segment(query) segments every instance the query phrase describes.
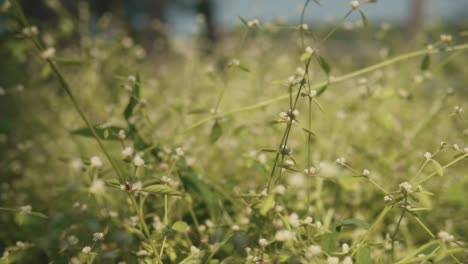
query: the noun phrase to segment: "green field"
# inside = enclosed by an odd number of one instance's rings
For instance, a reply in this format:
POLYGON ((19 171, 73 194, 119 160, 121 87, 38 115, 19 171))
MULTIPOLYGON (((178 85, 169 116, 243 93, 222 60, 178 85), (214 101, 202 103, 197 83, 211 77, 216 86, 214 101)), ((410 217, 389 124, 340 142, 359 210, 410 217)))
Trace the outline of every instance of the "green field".
POLYGON ((461 25, 437 25, 411 40, 401 33, 402 28, 376 25, 367 20, 359 7, 352 8, 342 20, 305 27, 299 13, 296 24, 264 23, 240 18, 239 25, 213 46, 206 46, 197 34, 184 41, 171 39, 165 48, 153 48, 147 52, 121 29, 113 30, 113 21, 97 21, 97 33, 83 26, 91 22, 84 19, 70 25, 67 14, 60 13, 57 25, 32 25, 15 0, 9 8, 1 5, 7 32, 0 39, 0 64, 0 263, 345 263, 467 263, 468 211, 466 194, 468 186, 468 37, 461 25))

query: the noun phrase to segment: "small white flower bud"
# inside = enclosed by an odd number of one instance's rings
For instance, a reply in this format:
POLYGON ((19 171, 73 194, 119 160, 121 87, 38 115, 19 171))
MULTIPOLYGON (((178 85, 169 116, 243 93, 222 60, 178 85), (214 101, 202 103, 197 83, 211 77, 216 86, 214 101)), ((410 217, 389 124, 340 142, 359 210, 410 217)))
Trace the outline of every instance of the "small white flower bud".
POLYGON ((399 185, 399 186, 401 190, 404 190, 408 192, 411 191, 411 190, 413 187, 410 183, 406 182, 404 182, 399 185))
POLYGON ((424 152, 424 157, 427 159, 431 159, 432 155, 430 152, 426 152, 425 154, 424 152))
POLYGON ((100 241, 104 239, 104 234, 101 232, 97 232, 93 234, 93 240, 96 241, 100 241))
POLYGON ((56 51, 55 48, 51 47, 48 48, 41 53, 41 58, 45 59, 49 59, 53 57, 54 56, 56 51))
POLYGON ((370 171, 366 169, 365 169, 362 171, 362 175, 365 176, 369 176, 370 175, 370 171))
POLYGON ((122 140, 126 139, 126 134, 124 130, 122 129, 121 129, 118 134, 119 139, 122 140))
POLYGON ((90 246, 86 246, 82 249, 82 253, 87 254, 89 254, 91 251, 92 250, 90 246))
POLYGON ((352 9, 354 10, 358 9, 360 5, 359 1, 351 1, 351 2, 350 4, 352 9))
POLYGON ((262 238, 258 240, 260 241, 258 242, 261 247, 263 247, 267 246, 268 242, 266 239, 262 238))
POLYGON ((302 24, 301 26, 300 24, 300 29, 304 31, 307 31, 308 29, 308 25, 306 24, 302 24))
POLYGON ((141 157, 141 156, 137 154, 137 156, 136 154, 133 160, 133 164, 137 167, 143 166, 145 163, 145 162, 141 157))
POLYGON ((103 164, 101 158, 97 156, 93 156, 93 158, 92 156, 90 160, 91 166, 91 167, 96 168, 101 168, 103 164))
POLYGON ((343 243, 341 247, 343 252, 346 253, 348 253, 350 248, 349 249, 349 245, 347 243, 343 243))
POLYGON ((20 209, 22 212, 27 213, 31 213, 32 209, 33 208, 29 205, 24 205, 26 206, 21 206, 20 209))
POLYGON ((200 256, 200 249, 196 248, 198 247, 192 246, 190 248, 191 255, 195 258, 199 258, 200 256))

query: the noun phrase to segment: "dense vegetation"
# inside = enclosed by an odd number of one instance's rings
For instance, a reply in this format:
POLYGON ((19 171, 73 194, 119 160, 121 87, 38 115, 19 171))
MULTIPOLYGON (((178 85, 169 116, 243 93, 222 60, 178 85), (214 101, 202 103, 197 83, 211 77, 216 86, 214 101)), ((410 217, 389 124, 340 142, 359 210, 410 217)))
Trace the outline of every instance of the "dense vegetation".
POLYGON ((173 43, 164 51, 156 49, 148 54, 107 16, 97 23, 98 30, 91 33, 85 5, 80 6, 80 19, 75 25, 59 6, 54 7, 60 19, 56 26, 32 25, 15 0, 2 3, 8 34, 1 43, 2 69, 0 96, 3 114, 0 126, 1 173, 0 242, 0 263, 380 263, 464 263, 468 258, 465 241, 467 237, 468 124, 464 109, 468 100, 467 36, 452 28, 453 36, 434 28, 412 44, 389 25, 378 27, 366 20, 364 3, 353 1, 343 19, 313 29, 303 22, 309 8, 321 8, 307 1, 296 25, 277 23, 263 24, 255 19, 241 19, 242 24, 208 51, 191 42, 173 43))

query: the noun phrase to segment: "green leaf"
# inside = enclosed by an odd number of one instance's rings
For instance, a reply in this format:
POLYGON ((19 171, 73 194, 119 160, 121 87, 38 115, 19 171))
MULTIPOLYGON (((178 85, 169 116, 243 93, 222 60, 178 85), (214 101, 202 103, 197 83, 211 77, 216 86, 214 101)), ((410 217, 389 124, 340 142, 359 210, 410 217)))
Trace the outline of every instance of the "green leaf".
POLYGON ((130 98, 129 102, 126 107, 124 111, 124 116, 127 121, 129 120, 129 119, 133 114, 135 107, 137 106, 140 99, 140 91, 141 85, 139 72, 136 76, 135 84, 134 84, 130 98))
POLYGON ((239 67, 238 68, 243 71, 246 72, 250 72, 250 70, 245 66, 241 64, 237 66, 239 67))
POLYGON ((428 70, 430 65, 431 59, 430 55, 428 54, 426 54, 423 59, 421 63, 420 68, 423 72, 424 71, 428 70))
POLYGON ((337 242, 339 234, 340 233, 335 230, 331 231, 333 232, 327 233, 322 237, 321 245, 324 251, 324 252, 329 253, 335 249, 337 242))
MULTIPOLYGON (((103 128, 99 125, 95 125, 94 128, 98 137, 103 140, 119 140, 119 138, 118 134, 120 130, 124 130, 126 135, 128 135, 129 134, 127 129, 121 127, 115 126, 111 126, 104 128, 103 128)), ((87 137, 94 137, 93 133, 92 133, 91 129, 87 128, 82 128, 74 130, 70 132, 73 135, 77 135, 87 137)))
POLYGON ((248 23, 243 17, 239 16, 238 16, 240 20, 241 20, 244 25, 248 27, 248 23))
POLYGON ((210 135, 210 142, 213 143, 214 143, 221 137, 222 133, 222 129, 218 121, 215 121, 215 122, 212 127, 210 135))
POLYGON ((309 134, 315 137, 316 137, 315 133, 314 133, 306 128, 302 127, 303 130, 309 134))
POLYGON ((327 61, 321 56, 316 56, 317 59, 320 66, 324 72, 328 75, 330 74, 331 70, 331 68, 327 61))
POLYGON ((175 189, 166 185, 162 184, 157 184, 153 185, 145 186, 142 190, 146 192, 158 194, 173 196, 183 196, 183 194, 175 189))
POLYGON ((363 23, 364 27, 368 27, 369 23, 368 24, 368 20, 365 14, 362 10, 359 9, 360 15, 361 15, 361 19, 363 23))
POLYGON ((327 82, 326 84, 319 88, 317 92, 317 96, 321 96, 320 95, 327 90, 328 86, 329 83, 327 82))
POLYGON ((118 187, 118 188, 120 187, 120 183, 117 179, 113 178, 111 179, 109 179, 105 180, 106 184, 114 187, 118 187))
POLYGON ((365 246, 361 246, 357 251, 356 258, 356 263, 359 264, 372 264, 373 262, 371 258, 371 254, 369 247, 365 246))
POLYGON ((437 172, 440 176, 443 176, 443 167, 435 160, 431 159, 431 160, 433 163, 437 172))
POLYGON ((263 199, 260 205, 260 213, 262 216, 266 216, 269 211, 270 211, 274 204, 275 199, 275 195, 271 193, 263 199))
POLYGON ((177 230, 175 231, 183 232, 187 230, 188 224, 186 222, 182 221, 178 221, 176 222, 172 225, 172 229, 177 230))
POLYGON ((345 226, 351 226, 351 225, 363 228, 367 230, 370 226, 370 224, 360 219, 353 218, 349 218, 338 222, 335 225, 335 230, 339 232, 341 232, 342 227, 345 226))

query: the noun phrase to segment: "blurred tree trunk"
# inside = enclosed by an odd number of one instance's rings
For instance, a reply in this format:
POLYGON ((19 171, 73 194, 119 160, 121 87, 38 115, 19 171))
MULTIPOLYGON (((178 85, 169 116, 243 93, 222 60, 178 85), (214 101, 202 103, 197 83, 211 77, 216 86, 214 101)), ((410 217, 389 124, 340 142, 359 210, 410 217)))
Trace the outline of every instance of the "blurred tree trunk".
POLYGON ((425 10, 426 0, 414 0, 410 1, 410 10, 407 27, 407 34, 408 38, 412 40, 418 38, 422 32, 423 31, 424 21, 424 14, 425 10))
POLYGON ((213 2, 210 0, 198 0, 198 4, 196 8, 198 13, 203 15, 205 19, 206 27, 205 35, 206 39, 210 41, 210 42, 214 42, 218 41, 219 37, 214 16, 213 7, 213 2))

